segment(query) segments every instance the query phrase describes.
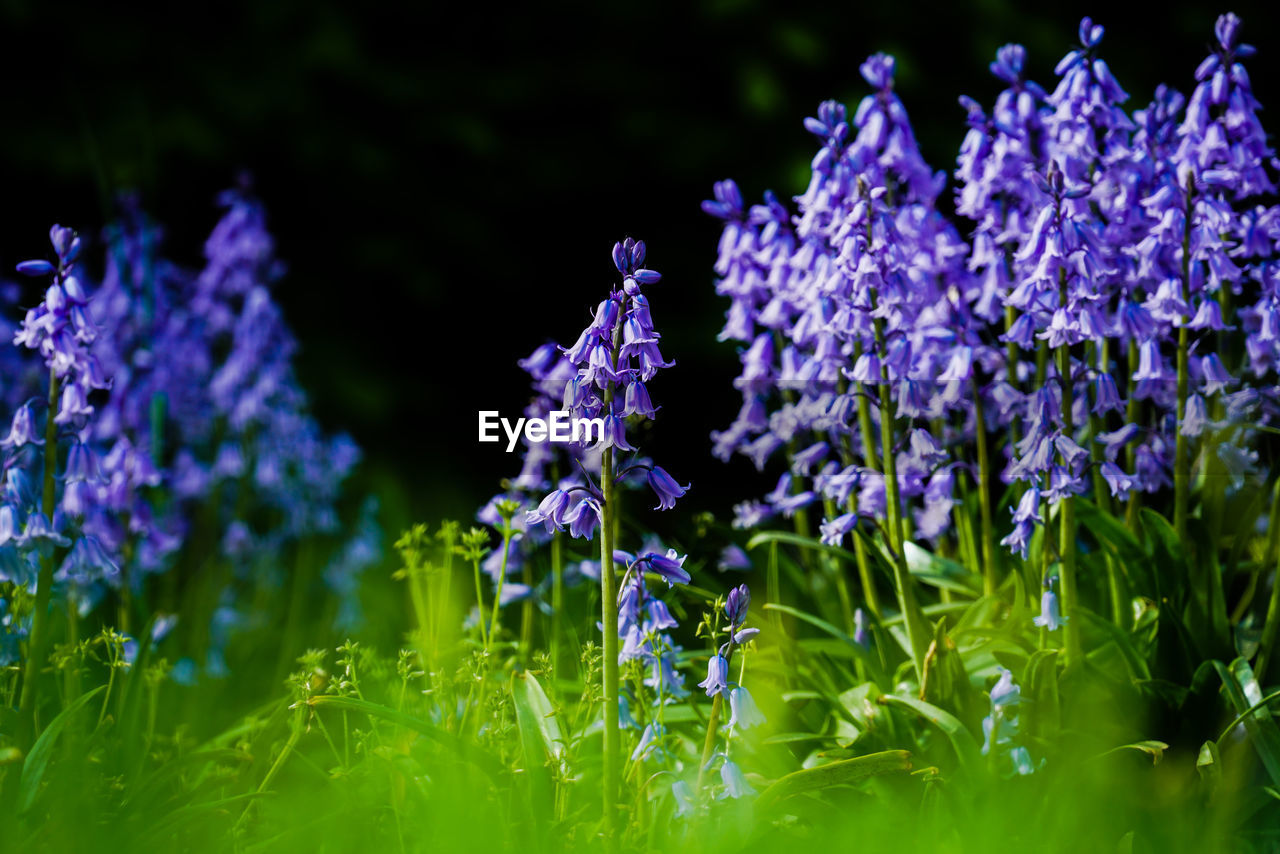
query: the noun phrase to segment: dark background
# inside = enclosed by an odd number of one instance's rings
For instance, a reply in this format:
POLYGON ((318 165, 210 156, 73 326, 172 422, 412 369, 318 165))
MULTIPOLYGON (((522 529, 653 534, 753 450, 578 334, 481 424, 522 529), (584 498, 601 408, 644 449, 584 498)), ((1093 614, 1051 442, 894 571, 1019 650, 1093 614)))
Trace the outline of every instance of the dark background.
MULTIPOLYGON (((1101 52, 1138 107, 1163 80, 1189 93, 1221 6, 1176 1, 1145 9, 1065 3, 1030 10, 1004 0, 938 3, 767 3, 744 0, 502 7, 479 2, 406 6, 287 1, 210 3, 202 13, 167 5, 0 2, 0 265, 42 252, 53 220, 96 234, 120 188, 137 188, 151 214, 167 225, 169 257, 194 266, 216 214, 212 199, 242 169, 252 170, 290 273, 276 292, 303 345, 298 368, 324 424, 351 431, 367 453, 361 487, 382 493, 390 527, 412 518, 466 517, 520 466, 517 456, 475 441, 477 409, 519 414, 527 386, 514 361, 548 338, 571 344, 611 279, 610 246, 627 233, 645 239, 664 282, 648 290, 666 355, 679 363, 650 389, 663 410, 645 450, 695 489, 681 508, 726 513, 734 500, 766 490, 745 459, 726 466, 710 457, 708 432, 731 421, 737 409, 735 347, 715 341, 725 307, 712 288, 718 225, 698 210, 715 180, 734 176, 751 201, 770 187, 786 198, 803 190, 814 145, 801 123, 825 97, 855 105, 866 91, 857 65, 880 49, 898 56, 898 85, 931 165, 950 171, 964 131, 962 92, 989 104, 1000 87, 986 69, 997 47, 1012 40, 1029 47, 1032 77, 1052 90, 1054 64, 1075 42, 1078 19, 1088 13, 1108 28, 1101 52)), ((1262 103, 1280 103, 1276 75, 1280 41, 1268 3, 1234 3, 1259 54, 1248 65, 1262 103)))

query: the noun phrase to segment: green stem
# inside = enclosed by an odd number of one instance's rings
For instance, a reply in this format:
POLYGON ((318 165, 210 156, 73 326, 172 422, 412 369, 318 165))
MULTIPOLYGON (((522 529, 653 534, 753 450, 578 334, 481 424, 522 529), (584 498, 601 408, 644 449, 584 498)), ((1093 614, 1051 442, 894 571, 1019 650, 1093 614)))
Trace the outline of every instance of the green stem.
POLYGON ((485 621, 483 617, 485 612, 482 588, 480 562, 477 558, 473 563, 474 577, 480 628, 483 645, 486 650, 489 648, 488 633, 485 621))
MULTIPOLYGON (((530 594, 522 603, 521 626, 521 646, 526 655, 531 655, 532 650, 533 614, 533 599, 530 594)), ((522 580, 526 588, 532 591, 533 584, 532 567, 532 561, 526 559, 523 565, 522 580)))
MULTIPOLYGON (((1190 462, 1188 442, 1182 431, 1188 394, 1190 331, 1187 326, 1188 318, 1183 315, 1178 332, 1177 369, 1177 399, 1174 478, 1175 499, 1174 528, 1180 542, 1186 543, 1187 523, 1190 486, 1190 462)), ((1181 270, 1182 278, 1182 297, 1189 310, 1190 304, 1190 245, 1192 222, 1193 181, 1189 177, 1186 193, 1186 208, 1182 246, 1181 270)))
MULTIPOLYGON (((30 644, 24 674, 20 703, 20 715, 24 738, 19 740, 25 745, 36 730, 35 718, 38 696, 38 678, 45 661, 49 629, 49 610, 54 569, 53 553, 42 555, 37 581, 37 589, 30 644)), ((60 381, 52 367, 49 374, 48 406, 45 435, 42 510, 47 520, 52 524, 56 500, 57 432, 56 418, 59 403, 60 381)))
MULTIPOLYGON (((1128 373, 1129 377, 1125 418, 1126 423, 1138 424, 1142 404, 1135 395, 1136 383, 1132 378, 1139 368, 1140 362, 1140 355, 1137 342, 1130 338, 1128 349, 1128 373)), ((1138 534, 1138 512, 1141 500, 1139 489, 1130 489, 1125 516, 1126 525, 1133 534, 1138 534)), ((1126 472, 1133 473, 1136 467, 1136 450, 1135 443, 1129 442, 1126 448, 1126 472)))
POLYGON ((485 650, 486 654, 490 651, 492 642, 496 639, 500 626, 499 622, 501 597, 507 570, 511 539, 513 531, 509 519, 503 518, 502 543, 501 547, 503 551, 500 572, 498 577, 491 615, 489 633, 486 643, 485 650))
POLYGON ((561 623, 564 604, 563 590, 564 568, 562 541, 561 533, 557 532, 552 536, 551 547, 551 557, 553 582, 552 595, 552 630, 550 642, 550 656, 554 673, 559 674, 559 663, 560 643, 562 627, 561 623))
MULTIPOLYGON (((930 640, 922 612, 918 604, 903 547, 905 542, 894 451, 893 405, 890 395, 888 367, 881 358, 879 393, 881 452, 886 499, 889 546, 893 553, 895 588, 907 632, 911 655, 917 678, 922 682, 924 677, 924 656, 930 640)), ((877 351, 882 354, 886 352, 883 319, 875 318, 874 329, 877 351)), ((871 295, 872 312, 875 310, 876 299, 874 291, 871 295)))
MULTIPOLYGON (((612 500, 614 492, 613 475, 613 447, 606 447, 602 454, 601 473, 601 485, 603 493, 601 529, 601 616, 603 640, 603 803, 605 844, 613 845, 617 831, 617 807, 620 773, 619 757, 620 737, 618 722, 619 706, 618 698, 619 684, 617 613, 617 581, 614 570, 614 557, 612 500)), ((612 388, 605 390, 604 409, 609 410, 612 388)))
MULTIPOLYGON (((1076 581, 1077 539, 1073 496, 1067 495, 1061 499, 1059 510, 1060 520, 1060 541, 1061 555, 1060 576, 1063 612, 1071 617, 1064 626, 1066 643, 1065 664, 1069 666, 1082 658, 1082 648, 1080 630, 1081 619, 1077 606, 1078 599, 1076 581)), ((1073 433, 1072 415, 1073 391, 1069 347, 1063 346, 1057 349, 1058 371, 1062 386, 1062 414, 1064 434, 1070 437, 1073 433)))
POLYGON ((998 552, 995 546, 994 528, 992 518, 990 477, 991 469, 980 385, 976 373, 972 377, 979 477, 977 485, 980 511, 982 572, 984 580, 984 593, 990 597, 995 594, 999 577, 998 552))
POLYGON ((1270 514, 1269 541, 1266 556, 1268 562, 1275 562, 1277 566, 1276 572, 1272 580, 1272 588, 1257 658, 1254 669, 1259 684, 1266 684, 1267 673, 1274 651, 1277 637, 1280 633, 1280 479, 1277 479, 1273 492, 1272 509, 1270 514))

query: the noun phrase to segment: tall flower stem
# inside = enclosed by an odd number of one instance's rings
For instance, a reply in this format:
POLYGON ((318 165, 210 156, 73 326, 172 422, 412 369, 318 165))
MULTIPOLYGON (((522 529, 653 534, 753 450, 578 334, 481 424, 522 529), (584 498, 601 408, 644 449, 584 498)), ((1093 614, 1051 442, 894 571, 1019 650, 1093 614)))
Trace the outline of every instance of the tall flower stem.
MULTIPOLYGON (((613 547, 613 447, 606 447, 603 452, 601 466, 601 484, 603 495, 601 511, 601 614, 603 641, 603 801, 604 831, 606 842, 612 843, 617 831, 617 803, 620 773, 620 738, 618 720, 619 667, 618 663, 619 643, 617 627, 617 581, 614 570, 613 547)), ((606 411, 611 402, 612 393, 608 389, 603 400, 606 411)))
MULTIPOLYGON (((1088 437, 1092 470, 1094 500, 1100 510, 1108 514, 1112 514, 1112 500, 1106 480, 1102 475, 1101 464, 1104 458, 1095 437, 1104 431, 1103 417, 1090 410, 1088 437)), ((1112 620, 1114 624, 1123 628, 1126 624, 1123 585, 1114 555, 1108 552, 1105 557, 1105 561, 1112 620)), ((1109 339, 1103 337, 1097 345, 1091 341, 1086 346, 1086 360, 1100 373, 1108 373, 1110 366, 1110 352, 1109 339)), ((1092 398, 1096 404, 1096 394, 1092 398)))
MULTIPOLYGON (((713 696, 712 707, 708 720, 699 767, 695 791, 701 794, 706 769, 714 752, 715 742, 723 707, 723 692, 719 691, 713 696)), ((726 671, 731 664, 736 645, 731 635, 725 654, 726 671)))
POLYGON ((513 531, 509 517, 503 517, 502 541, 501 547, 503 551, 499 575, 494 596, 494 601, 489 624, 489 633, 485 643, 485 649, 486 655, 490 650, 492 644, 499 632, 499 625, 501 596, 507 571, 511 540, 513 531))
MULTIPOLYGON (((1077 606, 1078 601, 1076 580, 1077 546, 1074 499, 1067 495, 1062 498, 1059 506, 1061 563, 1060 574, 1063 612, 1071 617, 1064 626, 1066 645, 1065 664, 1070 665, 1078 662, 1082 654, 1080 627, 1081 620, 1077 606)), ((1072 416, 1073 388, 1069 347, 1065 346, 1057 348, 1058 371, 1062 389, 1062 415, 1064 435, 1071 436, 1073 432, 1072 416)))
MULTIPOLYGON (((50 551, 42 556, 38 574, 35 607, 20 702, 20 725, 24 728, 22 741, 24 747, 35 732, 35 714, 38 696, 38 679, 45 660, 49 629, 49 609, 54 569, 53 555, 50 551)), ((55 371, 50 368, 48 406, 45 433, 42 510, 47 520, 52 523, 56 501, 57 427, 55 420, 58 410, 60 382, 55 371)), ((74 605, 68 604, 68 615, 74 611, 74 605)))
POLYGON ((1254 672, 1260 684, 1266 684, 1267 673, 1275 648, 1277 637, 1280 633, 1280 479, 1278 479, 1272 492, 1272 509, 1270 518, 1268 547, 1265 554, 1268 563, 1275 563, 1277 568, 1272 580, 1272 588, 1257 657, 1255 661, 1254 672))
POLYGON ((982 572, 984 581, 984 592, 988 597, 995 594, 999 577, 998 552, 995 546, 994 528, 992 518, 990 473, 991 469, 980 384, 975 373, 971 380, 974 399, 974 409, 978 470, 978 494, 980 511, 982 572))
MULTIPOLYGON (((894 448, 893 404, 891 399, 887 364, 881 358, 879 393, 881 452, 885 488, 889 546, 893 554, 895 586, 908 637, 912 660, 918 680, 924 681, 924 656, 930 640, 923 613, 917 601, 904 550, 905 537, 902 518, 894 448)), ((875 341, 878 352, 885 353, 885 337, 883 320, 877 317, 874 322, 875 341)), ((871 309, 875 312, 876 296, 873 291, 871 295, 871 309)))
MULTIPOLYGON (((1174 528, 1180 542, 1186 542, 1190 484, 1190 461, 1187 437, 1182 433, 1189 387, 1189 359, 1190 331, 1187 326, 1188 318, 1184 316, 1179 324, 1177 358, 1177 399, 1174 472, 1175 507, 1174 512, 1174 528)), ((1190 269, 1192 209, 1194 181, 1189 177, 1187 186, 1181 264, 1182 286, 1182 299, 1189 311, 1190 304, 1190 269)))
POLYGON ((553 535, 550 547, 553 585, 552 590, 552 626, 550 642, 550 655, 554 673, 558 673, 562 624, 562 613, 564 605, 564 568, 562 535, 558 532, 553 535))
POLYGON ((485 649, 489 649, 488 632, 484 618, 485 609, 483 598, 483 592, 481 580, 481 574, 480 561, 477 557, 472 560, 474 576, 477 606, 477 610, 479 617, 478 621, 480 629, 482 642, 485 649))
MULTIPOLYGON (((1141 403, 1136 394, 1136 383, 1132 378, 1139 368, 1140 362, 1139 346, 1135 340, 1130 339, 1128 347, 1128 374, 1129 378, 1127 391, 1125 419, 1126 423, 1135 424, 1139 422, 1141 403)), ((1126 507, 1125 519, 1127 527, 1134 533, 1138 534, 1138 512, 1141 502, 1139 489, 1131 489, 1126 507)), ((1133 443, 1128 443, 1126 450, 1126 471, 1134 472, 1136 468, 1136 449, 1133 443)))
MULTIPOLYGON (((602 493, 600 526, 601 554, 601 612, 603 659, 602 664, 603 686, 603 825, 606 847, 616 847, 617 827, 617 807, 621 769, 619 718, 619 669, 618 590, 614 559, 615 516, 614 448, 607 444, 602 453, 600 482, 602 493)), ((611 332, 611 364, 618 364, 621 341, 621 317, 611 332)), ((606 383, 602 397, 602 411, 607 417, 611 410, 615 392, 614 383, 606 383)))
MULTIPOLYGON (((854 385, 857 393, 858 420, 863 452, 864 465, 873 469, 877 467, 875 432, 870 412, 870 405, 864 384, 858 383, 854 385)), ((865 600, 870 611, 877 621, 881 619, 881 610, 871 571, 871 562, 862 538, 855 537, 854 542, 860 576, 865 600)), ((849 512, 857 512, 857 497, 852 495, 848 499, 847 508, 849 512)), ((859 342, 855 347, 855 359, 863 353, 859 342)))

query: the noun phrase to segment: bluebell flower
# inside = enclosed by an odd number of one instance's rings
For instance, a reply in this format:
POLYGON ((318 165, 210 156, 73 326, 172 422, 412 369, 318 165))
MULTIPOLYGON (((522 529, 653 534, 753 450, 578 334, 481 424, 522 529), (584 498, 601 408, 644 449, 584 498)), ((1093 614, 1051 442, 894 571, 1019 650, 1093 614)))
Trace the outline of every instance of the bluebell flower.
POLYGON ((840 546, 846 534, 853 530, 857 523, 859 517, 857 512, 849 512, 830 520, 824 520, 820 526, 821 542, 826 545, 833 546, 840 546))
POLYGON ((864 648, 869 648, 870 644, 870 638, 869 634, 866 614, 863 609, 859 607, 854 611, 854 632, 853 641, 864 648))
POLYGON ((653 509, 665 510, 673 508, 677 499, 683 496, 691 486, 689 485, 680 486, 662 467, 654 466, 648 471, 648 483, 658 497, 659 505, 653 509))
POLYGON ((691 814, 694 808, 695 798, 691 788, 684 780, 678 780, 672 783, 671 790, 676 806, 674 816, 679 817, 691 814))
POLYGON ((630 756, 631 761, 636 762, 649 757, 655 750, 660 751, 660 740, 665 734, 665 729, 662 724, 654 722, 646 725, 642 732, 638 743, 630 756))
POLYGON ((707 677, 697 685, 705 689, 706 696, 711 697, 718 693, 726 691, 728 687, 728 662, 723 656, 716 654, 709 659, 707 677))
POLYGON ((0 447, 13 448, 18 448, 28 444, 42 446, 44 442, 35 424, 32 405, 29 401, 15 411, 11 424, 9 435, 0 441, 0 447))
POLYGON ((17 514, 15 508, 8 504, 0 504, 0 546, 2 546, 19 536, 19 532, 17 518, 17 514))
POLYGON ((746 729, 766 723, 764 715, 760 712, 751 695, 745 687, 736 686, 729 691, 729 700, 731 712, 729 726, 746 729))
POLYGON ((752 563, 744 550, 735 544, 726 545, 721 551, 717 565, 719 571, 743 571, 752 569, 752 563))
POLYGON ((548 535, 557 529, 562 529, 567 523, 566 516, 570 503, 570 496, 564 489, 556 489, 545 496, 536 509, 526 513, 526 522, 529 526, 543 524, 548 535))
POLYGON ((729 621, 730 629, 735 630, 741 626, 746 619, 750 598, 750 591, 746 584, 742 584, 729 591, 724 608, 725 614, 729 621))
POLYGON ((726 758, 721 767, 721 778, 725 788, 720 798, 740 798, 756 794, 756 790, 748 782, 737 764, 726 758))
POLYGON ((1040 614, 1034 618, 1033 623, 1037 626, 1043 627, 1051 632, 1057 630, 1068 618, 1060 614, 1059 600, 1053 589, 1051 579, 1046 577, 1042 594, 1040 614))
POLYGON ((638 722, 636 722, 630 711, 630 703, 626 694, 620 694, 618 699, 619 719, 619 724, 620 728, 640 729, 638 722))
POLYGON ((23 533, 14 539, 23 548, 30 548, 45 549, 53 546, 64 547, 70 545, 70 540, 55 530, 45 515, 39 511, 34 511, 28 515, 23 533))
POLYGON ((576 538, 590 539, 600 518, 600 508, 598 502, 588 497, 581 500, 565 515, 564 520, 569 527, 571 535, 576 538))
POLYGON ((649 570, 661 576, 671 587, 676 583, 688 584, 692 577, 683 568, 683 563, 688 557, 679 555, 675 549, 669 549, 665 555, 652 552, 640 556, 635 563, 646 563, 649 570))

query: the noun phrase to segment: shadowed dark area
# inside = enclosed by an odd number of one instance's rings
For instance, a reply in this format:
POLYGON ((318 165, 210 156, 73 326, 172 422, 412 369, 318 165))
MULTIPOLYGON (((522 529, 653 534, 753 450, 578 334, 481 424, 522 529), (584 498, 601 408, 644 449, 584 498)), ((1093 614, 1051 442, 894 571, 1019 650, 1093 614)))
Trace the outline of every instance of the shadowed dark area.
MULTIPOLYGON (((216 216, 212 197, 243 168, 252 172, 291 272, 277 292, 303 345, 299 368, 325 425, 350 431, 366 451, 365 486, 384 495, 391 528, 409 518, 465 517, 519 467, 518 457, 476 442, 477 409, 519 414, 526 381, 514 362, 548 338, 571 344, 610 279, 609 248, 626 233, 643 238, 664 281, 648 290, 665 355, 679 363, 651 388, 663 411, 645 448, 694 489, 683 508, 725 513, 732 502, 767 488, 744 459, 723 466, 709 455, 708 432, 729 423, 737 409, 735 347, 715 342, 724 305, 711 290, 718 226, 698 209, 716 179, 735 177, 750 201, 769 187, 785 198, 803 190, 814 145, 800 123, 826 97, 856 103, 866 91, 857 66, 872 51, 898 56, 898 86, 929 162, 950 172, 964 129, 960 93, 988 104, 999 87, 986 68, 999 45, 1018 40, 1029 48, 1032 77, 1052 89, 1054 63, 1074 44, 1077 21, 1086 12, 1108 27, 1101 52, 1138 107, 1162 81, 1189 92, 1220 8, 1173 1, 1152 12, 1069 3, 1029 12, 1006 0, 940 4, 766 4, 749 0, 495 8, 488 4, 407 7, 290 1, 227 4, 197 14, 169 4, 123 13, 110 4, 3 3, 0 92, 8 117, 0 145, 0 264, 7 266, 41 248, 54 220, 93 233, 109 217, 114 193, 136 187, 152 215, 167 225, 169 256, 192 265, 216 216)), ((1231 4, 1244 20, 1244 39, 1261 48, 1248 67, 1263 105, 1279 99, 1274 7, 1255 2, 1231 4)))

